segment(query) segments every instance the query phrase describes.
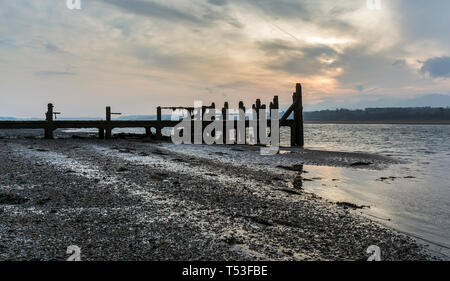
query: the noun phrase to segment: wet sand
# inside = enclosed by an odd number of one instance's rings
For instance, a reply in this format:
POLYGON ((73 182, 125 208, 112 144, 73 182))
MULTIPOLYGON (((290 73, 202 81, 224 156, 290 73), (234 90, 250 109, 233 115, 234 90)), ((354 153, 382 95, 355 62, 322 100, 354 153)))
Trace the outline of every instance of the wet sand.
POLYGON ((28 132, 14 132, 19 138, 11 137, 5 132, 0 137, 0 260, 66 260, 66 248, 72 244, 81 247, 81 260, 367 260, 366 249, 371 245, 380 246, 382 260, 426 260, 431 258, 413 239, 357 214, 350 205, 328 201, 302 189, 303 176, 299 173, 300 164, 343 166, 356 168, 384 169, 397 160, 388 157, 359 153, 341 153, 295 149, 283 149, 281 154, 274 156, 259 156, 259 146, 176 146, 170 143, 138 139, 97 140, 92 138, 43 140, 28 132))

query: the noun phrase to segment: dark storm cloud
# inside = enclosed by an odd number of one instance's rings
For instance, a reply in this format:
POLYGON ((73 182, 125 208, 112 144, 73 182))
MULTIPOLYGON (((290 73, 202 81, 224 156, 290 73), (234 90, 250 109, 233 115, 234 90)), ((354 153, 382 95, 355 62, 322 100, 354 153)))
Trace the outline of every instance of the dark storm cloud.
POLYGON ((436 58, 431 58, 423 62, 423 66, 420 70, 422 74, 428 73, 431 77, 435 78, 439 77, 443 77, 445 78, 450 77, 450 57, 434 57, 436 58))

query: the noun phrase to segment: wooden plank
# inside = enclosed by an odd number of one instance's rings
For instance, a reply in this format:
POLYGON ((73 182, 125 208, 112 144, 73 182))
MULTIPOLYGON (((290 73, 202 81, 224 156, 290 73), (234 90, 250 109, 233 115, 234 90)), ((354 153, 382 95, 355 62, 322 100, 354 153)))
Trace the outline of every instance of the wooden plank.
MULTIPOLYGON (((167 127, 173 127, 181 121, 163 120, 160 122, 153 120, 116 120, 110 122, 109 126, 116 128, 136 128, 155 127, 161 123, 162 128, 167 127)), ((82 128, 88 129, 89 128, 96 128, 107 127, 108 125, 105 120, 96 120, 74 121, 66 121, 59 120, 57 121, 53 121, 52 125, 53 129, 82 128)), ((44 129, 48 127, 48 121, 0 121, 0 129, 44 129)), ((293 122, 293 120, 286 120, 285 126, 290 126, 293 122)), ((211 123, 211 121, 203 121, 203 125, 207 125, 211 123)), ((249 124, 249 120, 246 120, 246 126, 250 125, 249 124)), ((268 124, 270 124, 270 120, 267 120, 268 124)))

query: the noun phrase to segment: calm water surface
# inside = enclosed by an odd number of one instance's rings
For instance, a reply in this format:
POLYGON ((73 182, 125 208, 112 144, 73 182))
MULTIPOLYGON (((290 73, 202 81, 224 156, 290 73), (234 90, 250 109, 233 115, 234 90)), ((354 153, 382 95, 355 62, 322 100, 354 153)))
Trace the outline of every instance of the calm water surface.
POLYGON ((450 126, 430 125, 413 125, 321 124, 305 124, 305 138, 306 148, 338 151, 363 152, 375 153, 393 157, 406 163, 393 165, 382 171, 376 171, 356 169, 310 166, 304 168, 312 174, 307 176, 324 178, 318 182, 305 182, 305 188, 333 201, 347 201, 364 205, 370 205, 372 208, 362 211, 368 215, 376 217, 380 221, 397 229, 436 243, 444 247, 437 246, 432 248, 444 254, 449 255, 450 241, 450 126))

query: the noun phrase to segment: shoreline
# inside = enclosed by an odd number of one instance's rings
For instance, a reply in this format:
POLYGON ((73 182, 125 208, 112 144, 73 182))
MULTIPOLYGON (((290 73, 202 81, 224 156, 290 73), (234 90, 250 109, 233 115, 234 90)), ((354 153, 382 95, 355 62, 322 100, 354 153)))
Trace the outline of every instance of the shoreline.
POLYGON ((383 260, 427 260, 431 258, 415 240, 358 214, 345 206, 340 206, 303 190, 294 183, 302 181, 296 177, 295 165, 301 159, 304 164, 325 164, 346 167, 356 162, 371 161, 370 169, 382 169, 396 161, 392 158, 360 153, 327 152, 282 148, 289 153, 279 155, 279 164, 260 162, 258 147, 246 146, 211 146, 204 150, 201 146, 187 148, 165 143, 115 139, 108 141, 90 139, 57 139, 53 141, 21 139, 0 139, 2 160, 0 167, 3 200, 8 193, 15 204, 0 204, 0 232, 2 236, 0 260, 51 259, 63 260, 67 258, 66 250, 68 245, 79 245, 83 260, 367 260, 366 248, 373 244, 381 247, 383 260), (253 164, 246 163, 243 159, 253 159, 253 164), (230 164, 227 157, 236 162, 230 164))
POLYGON ((429 121, 423 120, 425 121, 388 121, 390 120, 382 121, 347 121, 341 120, 343 121, 304 121, 305 124, 376 124, 397 125, 450 125, 450 120, 445 120, 429 121))

